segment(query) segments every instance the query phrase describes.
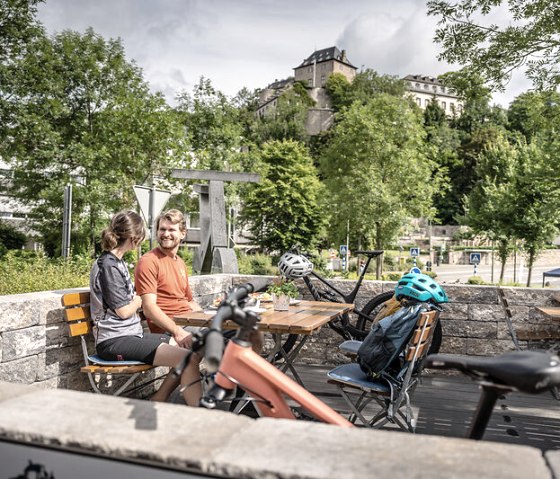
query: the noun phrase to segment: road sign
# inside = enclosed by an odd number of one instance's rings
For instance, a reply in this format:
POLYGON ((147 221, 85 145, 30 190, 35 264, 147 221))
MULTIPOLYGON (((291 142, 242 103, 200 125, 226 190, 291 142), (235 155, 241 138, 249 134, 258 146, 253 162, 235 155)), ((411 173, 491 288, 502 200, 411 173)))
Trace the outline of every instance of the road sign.
POLYGON ((420 255, 420 248, 410 248, 410 254, 412 257, 416 257, 420 255))
POLYGON ((416 267, 412 267, 409 272, 411 274, 421 274, 421 271, 418 267, 414 266, 416 267))
POLYGON ((153 222, 158 214, 162 211, 170 196, 171 192, 164 190, 160 190, 145 186, 134 185, 133 188, 142 213, 149 227, 151 228, 153 222))
POLYGON ((480 264, 481 260, 481 253, 470 253, 470 264, 480 264))
POLYGON ((339 251, 341 256, 346 256, 348 252, 348 246, 346 245, 340 245, 339 251))

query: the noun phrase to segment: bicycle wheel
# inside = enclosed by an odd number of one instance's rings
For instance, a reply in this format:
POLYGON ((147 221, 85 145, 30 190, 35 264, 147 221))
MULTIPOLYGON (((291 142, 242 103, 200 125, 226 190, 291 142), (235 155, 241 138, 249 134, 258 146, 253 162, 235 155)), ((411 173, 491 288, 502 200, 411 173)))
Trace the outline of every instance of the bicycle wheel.
POLYGON ((363 314, 367 316, 367 317, 360 315, 356 323, 356 328, 365 335, 370 331, 372 324, 373 320, 381 308, 384 303, 393 297, 394 293, 393 291, 387 291, 376 296, 369 301, 365 306, 362 311, 363 314))

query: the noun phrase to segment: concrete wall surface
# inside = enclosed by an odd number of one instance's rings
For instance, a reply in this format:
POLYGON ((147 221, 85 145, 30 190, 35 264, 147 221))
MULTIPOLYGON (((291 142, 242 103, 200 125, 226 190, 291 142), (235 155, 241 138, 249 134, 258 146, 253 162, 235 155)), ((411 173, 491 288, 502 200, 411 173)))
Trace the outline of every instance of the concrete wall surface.
POLYGON ((309 478, 428 478, 432 479, 479 478, 507 479, 522 478, 541 479, 559 477, 560 451, 547 453, 548 465, 540 450, 530 447, 434 436, 418 436, 384 431, 355 428, 348 429, 310 422, 268 419, 253 419, 224 412, 64 390, 42 390, 35 387, 0 382, 0 449, 3 441, 16 441, 71 450, 113 458, 169 467, 182 471, 198 472, 215 477, 300 479, 309 478))

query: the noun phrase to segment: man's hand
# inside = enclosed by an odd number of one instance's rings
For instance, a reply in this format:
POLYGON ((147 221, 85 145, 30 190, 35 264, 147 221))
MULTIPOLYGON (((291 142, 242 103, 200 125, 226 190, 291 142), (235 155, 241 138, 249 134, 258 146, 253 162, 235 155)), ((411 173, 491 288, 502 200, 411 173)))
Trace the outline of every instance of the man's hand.
POLYGON ((172 334, 174 339, 178 346, 190 349, 192 346, 192 340, 193 342, 192 334, 178 326, 177 326, 172 334))

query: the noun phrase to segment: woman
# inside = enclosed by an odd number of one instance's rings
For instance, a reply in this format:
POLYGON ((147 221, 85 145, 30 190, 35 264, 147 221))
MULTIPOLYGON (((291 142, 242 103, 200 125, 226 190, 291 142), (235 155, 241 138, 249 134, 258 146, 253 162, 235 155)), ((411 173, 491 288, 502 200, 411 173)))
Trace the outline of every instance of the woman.
MULTIPOLYGON (((94 264, 90 273, 91 311, 95 325, 94 332, 97 354, 102 358, 108 360, 135 360, 158 366, 175 366, 181 362, 189 351, 178 346, 171 336, 164 334, 144 333, 138 311, 141 306, 141 297, 136 295, 126 264, 122 259, 125 253, 135 249, 145 237, 145 231, 141 217, 133 211, 122 211, 113 216, 110 226, 102 232, 102 247, 104 252, 94 264)), ((181 376, 182 389, 185 401, 190 406, 198 406, 201 394, 199 366, 199 357, 193 353, 189 364, 184 370, 181 376)))

